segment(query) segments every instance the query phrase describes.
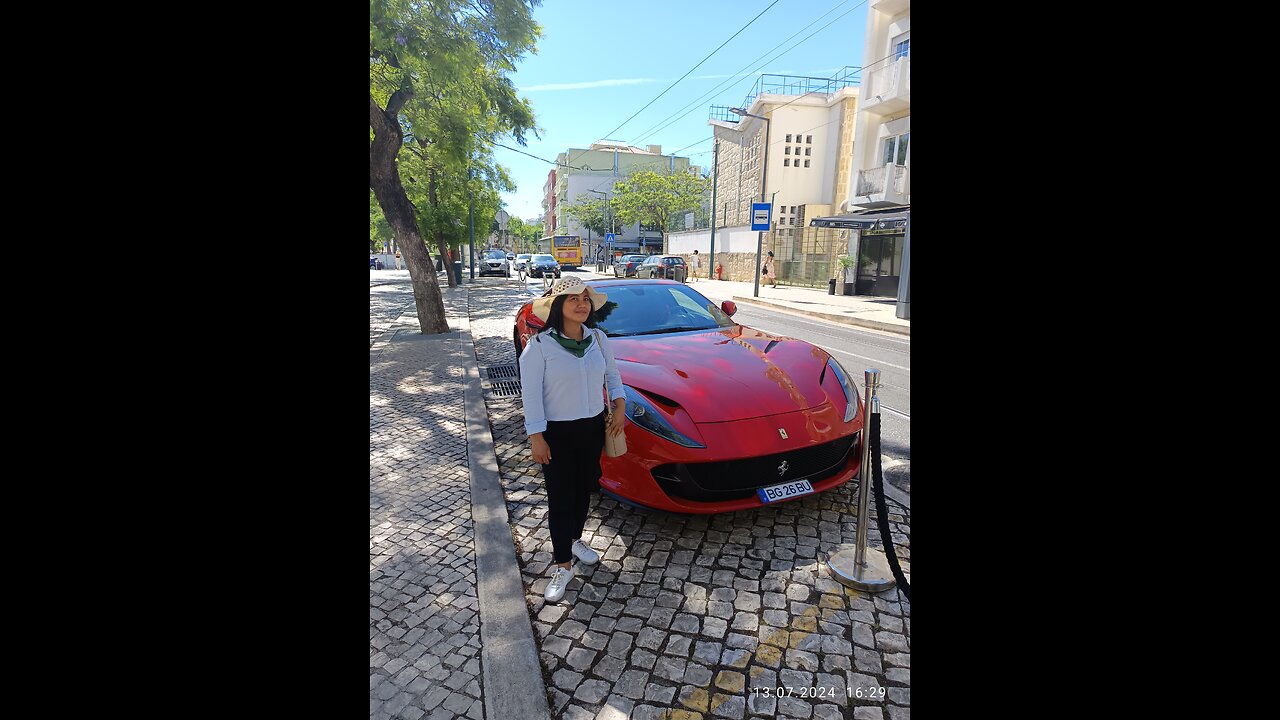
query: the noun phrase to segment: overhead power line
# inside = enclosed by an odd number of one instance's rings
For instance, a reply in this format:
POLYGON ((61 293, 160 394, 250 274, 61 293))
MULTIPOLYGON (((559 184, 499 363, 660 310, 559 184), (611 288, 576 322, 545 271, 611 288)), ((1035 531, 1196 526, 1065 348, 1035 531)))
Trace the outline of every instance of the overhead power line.
POLYGON ((678 79, 625 121, 605 135, 605 137, 612 134, 625 125, 637 116, 660 98, 667 92, 678 84, 694 70, 700 66, 708 59, 713 56, 729 42, 757 20, 766 12, 779 2, 779 0, 775 0, 750 21, 736 32, 729 38, 678 79))
MULTIPOLYGON (((630 144, 637 145, 644 140, 690 114, 703 99, 715 93, 723 86, 732 84, 742 77, 763 67, 767 64, 781 57, 795 47, 813 37, 811 35, 777 56, 767 60, 752 71, 742 72, 758 61, 766 57, 843 5, 852 0, 842 0, 810 23, 745 65, 728 79, 721 82, 699 97, 640 135, 637 140, 633 140, 630 144)), ((846 15, 864 4, 866 0, 865 0, 820 28, 818 32, 827 28, 846 15)))

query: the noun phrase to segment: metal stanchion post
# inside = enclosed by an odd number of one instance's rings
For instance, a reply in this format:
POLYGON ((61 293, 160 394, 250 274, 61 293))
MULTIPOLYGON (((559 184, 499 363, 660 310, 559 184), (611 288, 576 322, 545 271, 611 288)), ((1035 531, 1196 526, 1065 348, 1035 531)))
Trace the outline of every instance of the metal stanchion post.
MULTIPOLYGON (((880 370, 869 369, 864 372, 865 386, 863 448, 860 472, 859 507, 857 522, 856 547, 852 549, 844 548, 830 555, 827 563, 836 581, 854 589, 876 592, 892 589, 896 584, 883 551, 866 547, 870 495, 873 491, 871 477, 870 414, 879 414, 879 401, 875 396, 879 386, 880 370)), ((886 543, 891 542, 891 538, 881 538, 886 543)))

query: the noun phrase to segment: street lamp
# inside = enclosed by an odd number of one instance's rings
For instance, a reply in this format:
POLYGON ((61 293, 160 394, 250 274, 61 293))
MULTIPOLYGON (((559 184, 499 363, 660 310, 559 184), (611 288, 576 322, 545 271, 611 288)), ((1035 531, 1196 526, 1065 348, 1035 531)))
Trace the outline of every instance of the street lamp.
MULTIPOLYGON (((748 113, 745 108, 730 108, 731 112, 744 117, 750 117, 763 120, 766 126, 766 132, 764 144, 763 165, 761 176, 761 202, 765 202, 765 186, 767 174, 767 165, 769 145, 770 128, 771 124, 769 119, 765 117, 748 113)), ((757 246, 757 265, 754 282, 753 297, 759 297, 760 272, 762 263, 762 253, 763 231, 759 231, 757 246)))

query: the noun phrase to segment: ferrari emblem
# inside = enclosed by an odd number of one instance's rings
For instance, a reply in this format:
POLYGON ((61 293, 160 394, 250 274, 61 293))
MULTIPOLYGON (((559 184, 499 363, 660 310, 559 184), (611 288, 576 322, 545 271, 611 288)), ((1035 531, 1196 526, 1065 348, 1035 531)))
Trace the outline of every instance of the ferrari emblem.
POLYGON ((778 431, 782 439, 788 439, 788 436, 784 428, 778 428, 778 431))
POLYGON ((780 476, 784 475, 788 471, 789 465, 787 461, 783 461, 778 467, 778 471, 780 476))

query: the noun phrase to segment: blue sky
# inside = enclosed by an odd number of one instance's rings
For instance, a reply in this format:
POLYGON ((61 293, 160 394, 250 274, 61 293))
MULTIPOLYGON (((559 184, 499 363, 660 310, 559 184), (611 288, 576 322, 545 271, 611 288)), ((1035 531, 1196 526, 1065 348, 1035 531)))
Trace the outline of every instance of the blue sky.
POLYGON ((551 162, 545 162, 498 146, 494 155, 511 173, 518 190, 502 194, 506 211, 524 219, 541 215, 542 187, 558 153, 608 138, 638 146, 661 145, 665 155, 674 151, 705 168, 712 163, 712 132, 707 122, 709 105, 739 106, 763 73, 830 78, 844 67, 861 65, 867 12, 865 0, 749 0, 649 0, 639 3, 604 0, 545 0, 533 16, 543 28, 537 54, 526 57, 510 76, 521 96, 530 100, 542 138, 527 137, 529 146, 522 148, 509 138, 502 143, 551 162), (765 9, 765 13, 633 119, 627 120, 765 9))

